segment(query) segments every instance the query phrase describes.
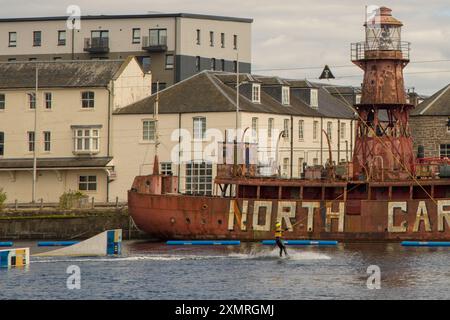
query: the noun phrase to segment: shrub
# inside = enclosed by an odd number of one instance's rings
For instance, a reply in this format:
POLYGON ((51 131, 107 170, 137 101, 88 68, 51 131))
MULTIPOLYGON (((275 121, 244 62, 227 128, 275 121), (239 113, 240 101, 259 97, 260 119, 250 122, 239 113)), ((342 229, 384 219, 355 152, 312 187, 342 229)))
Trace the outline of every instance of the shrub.
POLYGON ((67 191, 60 196, 59 201, 59 205, 61 209, 70 209, 75 207, 79 207, 81 202, 84 200, 86 201, 88 198, 88 196, 79 191, 67 191))
POLYGON ((7 199, 7 195, 6 192, 3 191, 3 188, 0 188, 0 209, 2 209, 4 204, 5 203, 7 199))

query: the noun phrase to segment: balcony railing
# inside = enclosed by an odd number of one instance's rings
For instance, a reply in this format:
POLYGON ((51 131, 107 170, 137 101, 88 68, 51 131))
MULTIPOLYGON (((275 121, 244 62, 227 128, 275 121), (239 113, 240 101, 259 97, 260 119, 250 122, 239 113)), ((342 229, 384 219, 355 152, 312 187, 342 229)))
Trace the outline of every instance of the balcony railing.
POLYGON ((363 42, 356 43, 351 43, 351 60, 355 61, 367 59, 372 59, 387 58, 409 60, 410 58, 410 42, 395 42, 391 43, 363 42))
POLYGON ((98 38, 85 38, 84 45, 84 51, 86 51, 92 53, 108 53, 109 51, 109 38, 102 37, 102 38, 96 37, 98 38))
POLYGON ((142 49, 147 51, 150 52, 163 52, 167 51, 167 38, 163 37, 159 39, 152 39, 147 36, 143 36, 142 39, 142 49))

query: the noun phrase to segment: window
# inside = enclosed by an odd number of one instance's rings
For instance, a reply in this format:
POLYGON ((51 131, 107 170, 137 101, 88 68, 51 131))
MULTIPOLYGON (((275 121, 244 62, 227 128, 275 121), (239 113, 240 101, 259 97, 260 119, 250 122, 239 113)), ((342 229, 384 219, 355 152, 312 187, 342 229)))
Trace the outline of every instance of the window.
POLYGON ((204 117, 194 117, 193 120, 193 133, 194 139, 201 140, 205 138, 206 128, 206 118, 204 117))
POLYGON ((440 147, 440 157, 442 158, 446 157, 450 157, 450 144, 441 144, 440 147))
POLYGON ((9 47, 16 47, 17 45, 17 33, 15 32, 9 32, 9 47))
POLYGON ((318 165, 318 158, 313 158, 313 165, 316 166, 318 165))
POLYGON ((196 44, 199 45, 201 44, 201 33, 200 29, 197 29, 196 32, 196 44))
POLYGON ((155 141, 156 131, 155 121, 153 120, 144 120, 143 123, 143 135, 142 137, 143 141, 155 141))
POLYGON ((5 98, 5 94, 0 94, 0 110, 4 110, 5 108, 5 102, 6 104, 5 98))
POLYGON ((340 138, 341 140, 345 140, 346 136, 346 123, 341 123, 340 126, 340 138))
POLYGON ((304 158, 298 158, 298 165, 299 171, 298 175, 300 178, 303 172, 303 168, 304 158))
POLYGON ((147 56, 145 56, 141 58, 142 67, 145 73, 146 72, 150 70, 151 62, 151 57, 147 56))
POLYGON ((258 136, 258 119, 257 117, 253 117, 252 120, 252 137, 256 139, 258 136))
POLYGON ((332 141, 332 122, 327 122, 327 134, 330 141, 332 141))
POLYGON ((35 109, 36 107, 36 96, 34 92, 31 92, 27 94, 28 96, 28 104, 30 109, 35 109))
POLYGON ((237 65, 237 61, 233 61, 233 72, 237 73, 238 66, 237 65))
POLYGON ((233 37, 233 45, 235 50, 237 49, 238 43, 238 37, 239 36, 235 35, 233 37))
POLYGON ((158 83, 154 82, 152 84, 152 93, 156 93, 157 92, 165 89, 167 85, 166 83, 160 82, 159 81, 159 85, 158 87, 158 83))
POLYGON ((283 175, 286 176, 288 175, 289 171, 289 158, 283 158, 283 175))
POLYGON ((33 34, 33 46, 41 46, 41 31, 34 31, 33 34))
POLYGON ((133 28, 132 31, 132 43, 135 44, 139 44, 140 42, 140 28, 133 28))
POLYGON ((355 102, 356 104, 360 104, 361 102, 361 95, 359 94, 358 93, 355 97, 355 102))
POLYGON ((35 135, 34 131, 30 131, 26 134, 28 134, 28 150, 29 152, 33 152, 34 151, 35 141, 35 135))
POLYGON ((79 190, 82 191, 96 191, 97 189, 97 176, 79 176, 79 190))
POLYGON ((51 132, 47 131, 45 131, 43 132, 44 138, 44 151, 48 152, 51 151, 51 132))
POLYGON ((210 69, 212 70, 216 70, 216 59, 214 58, 212 58, 210 62, 210 69))
POLYGON ((95 94, 94 92, 90 91, 85 91, 87 92, 82 92, 82 108, 86 108, 84 109, 90 108, 94 108, 95 94))
POLYGON ((5 144, 4 132, 0 132, 0 156, 3 156, 4 154, 4 142, 5 144))
POLYGON ((298 124, 299 128, 298 136, 299 140, 304 140, 304 120, 299 120, 298 124))
POLYGON ((210 46, 213 47, 214 45, 214 32, 212 31, 210 31, 210 46))
POLYGON ((318 121, 314 121, 313 124, 313 141, 317 141, 318 139, 318 135, 319 123, 318 121))
POLYGON ((170 162, 161 162, 161 174, 164 175, 171 175, 173 174, 172 169, 172 163, 170 162))
POLYGON ((285 86, 283 86, 282 89, 282 104, 285 105, 289 105, 290 103, 290 88, 285 86))
POLYGON ((93 30, 95 31, 91 31, 91 38, 98 39, 105 39, 109 38, 109 31, 107 30, 93 30))
POLYGON ((62 60, 62 57, 54 57, 53 60, 55 61, 62 60))
POLYGON ((447 133, 450 133, 450 116, 447 121, 447 133))
POLYGON ((12 62, 16 61, 16 58, 8 58, 8 62, 12 62))
POLYGON ((314 108, 318 108, 318 90, 316 89, 310 89, 310 106, 314 108))
POLYGON ((285 139, 288 139, 289 137, 289 119, 284 119, 284 135, 283 135, 285 139))
POLYGON ((36 58, 32 57, 27 60, 31 61, 35 61, 38 59, 36 58))
POLYGON ((66 31, 64 30, 60 31, 58 31, 58 46, 65 46, 66 44, 66 31))
POLYGON ((225 34, 223 33, 221 33, 221 48, 225 48, 225 34))
POLYGON ((274 126, 274 118, 269 118, 268 121, 268 137, 271 138, 272 136, 272 134, 274 126))
POLYGON ((197 56, 195 62, 195 67, 197 72, 199 72, 201 69, 201 63, 200 56, 197 56))
POLYGON ((260 103, 260 84, 253 84, 252 87, 252 102, 256 103, 260 103))
POLYGON ((225 59, 221 59, 221 71, 225 71, 225 59))
POLYGON ((45 108, 47 109, 51 109, 52 107, 52 93, 48 92, 46 92, 45 94, 44 92, 45 100, 45 108))
POLYGON ((173 54, 167 54, 165 60, 165 68, 168 69, 173 69, 174 65, 174 58, 173 54))
POLYGON ((99 152, 100 140, 99 129, 95 128, 80 128, 74 130, 74 153, 94 153, 99 152))
POLYGON ((211 195, 212 193, 212 164, 204 162, 191 162, 186 164, 186 193, 190 194, 211 195))
POLYGON ((149 34, 150 34, 150 38, 149 45, 152 46, 160 46, 167 45, 167 29, 150 29, 149 34))

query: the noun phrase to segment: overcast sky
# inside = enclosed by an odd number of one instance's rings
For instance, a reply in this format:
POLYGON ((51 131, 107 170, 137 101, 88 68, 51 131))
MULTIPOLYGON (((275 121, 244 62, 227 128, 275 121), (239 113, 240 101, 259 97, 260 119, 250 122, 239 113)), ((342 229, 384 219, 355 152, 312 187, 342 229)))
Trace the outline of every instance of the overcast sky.
POLYGON ((51 0, 0 0, 1 10, 0 17, 25 17, 34 16, 65 15, 67 5, 76 4, 80 6, 83 14, 116 14, 156 12, 161 13, 187 12, 253 18, 254 22, 252 27, 253 39, 252 53, 253 73, 272 74, 286 77, 316 79, 321 74, 321 69, 279 70, 260 71, 268 69, 280 69, 330 66, 337 79, 332 83, 342 84, 359 85, 362 79, 362 74, 356 66, 352 66, 350 60, 350 43, 364 40, 364 32, 363 28, 365 5, 384 5, 393 9, 393 15, 404 23, 403 40, 412 42, 411 63, 405 70, 406 87, 415 87, 418 92, 430 95, 450 82, 450 62, 428 63, 422 61, 450 59, 450 0, 386 0, 381 3, 356 0, 232 0, 51 0), (337 68, 332 66, 346 66, 337 68))

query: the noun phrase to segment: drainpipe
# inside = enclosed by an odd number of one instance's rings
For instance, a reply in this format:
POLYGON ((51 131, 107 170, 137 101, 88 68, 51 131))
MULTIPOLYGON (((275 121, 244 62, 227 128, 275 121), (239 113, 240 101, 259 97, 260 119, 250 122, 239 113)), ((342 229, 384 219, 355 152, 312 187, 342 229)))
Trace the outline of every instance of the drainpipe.
POLYGON ((341 124, 339 118, 338 120, 338 142, 337 149, 338 147, 337 154, 336 165, 338 165, 340 161, 340 157, 341 141, 341 124))
MULTIPOLYGON (((320 165, 323 165, 323 136, 324 135, 320 134, 320 165)), ((319 118, 321 119, 320 124, 321 128, 320 126, 320 131, 322 134, 323 130, 323 117, 319 118)))
POLYGON ((292 180, 293 176, 293 117, 291 114, 290 121, 291 121, 290 128, 291 133, 290 140, 290 156, 291 160, 290 161, 290 177, 292 180))
POLYGON ((178 156, 178 191, 180 194, 180 190, 181 166, 181 160, 180 162, 181 156, 180 146, 181 144, 181 132, 180 134, 181 126, 181 113, 179 113, 178 116, 178 131, 179 135, 178 140, 179 149, 178 156))
MULTIPOLYGON (((112 111, 111 105, 112 101, 112 97, 114 90, 114 82, 110 80, 110 85, 105 88, 108 92, 108 109, 107 130, 107 157, 110 157, 111 152, 110 151, 111 130, 111 109, 112 111), (111 89, 108 87, 111 86, 111 89)), ((110 180, 109 173, 107 176, 107 185, 106 198, 106 202, 109 202, 109 194, 110 188, 109 189, 110 180)))
POLYGON ((75 26, 75 19, 73 19, 72 22, 72 32, 71 47, 72 47, 71 50, 71 58, 72 60, 76 59, 74 57, 74 45, 75 29, 74 24, 75 26))

